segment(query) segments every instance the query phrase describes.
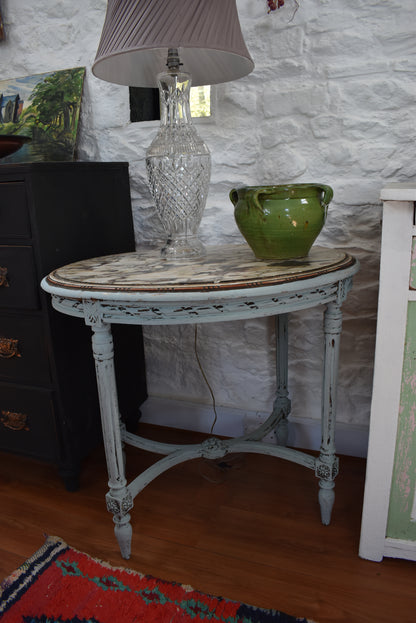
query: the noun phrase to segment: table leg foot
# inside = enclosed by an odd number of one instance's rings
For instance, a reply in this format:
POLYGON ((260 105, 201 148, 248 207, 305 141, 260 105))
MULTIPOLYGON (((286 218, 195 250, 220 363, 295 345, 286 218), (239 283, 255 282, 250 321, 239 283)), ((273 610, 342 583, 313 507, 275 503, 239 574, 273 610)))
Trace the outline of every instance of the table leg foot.
POLYGON ((332 509, 334 504, 335 496, 334 488, 335 486, 334 482, 330 482, 321 480, 319 483, 319 500, 321 515, 321 520, 323 525, 329 525, 331 520, 332 509))
POLYGON ((128 560, 131 554, 132 528, 130 521, 130 515, 128 514, 119 519, 115 515, 114 520, 115 524, 114 531, 120 550, 122 558, 128 560))
POLYGON ((319 477, 319 501, 321 512, 321 520, 324 525, 329 525, 331 518, 332 509, 334 504, 335 497, 335 493, 334 489, 335 485, 334 481, 339 471, 339 458, 333 455, 328 456, 322 453, 316 460, 315 467, 315 474, 318 479, 319 477))
POLYGON ((113 513, 113 520, 115 525, 114 530, 119 546, 122 557, 126 559, 130 558, 131 551, 132 529, 130 522, 130 516, 129 512, 133 507, 133 499, 131 494, 127 491, 114 493, 110 491, 106 496, 107 509, 113 513))

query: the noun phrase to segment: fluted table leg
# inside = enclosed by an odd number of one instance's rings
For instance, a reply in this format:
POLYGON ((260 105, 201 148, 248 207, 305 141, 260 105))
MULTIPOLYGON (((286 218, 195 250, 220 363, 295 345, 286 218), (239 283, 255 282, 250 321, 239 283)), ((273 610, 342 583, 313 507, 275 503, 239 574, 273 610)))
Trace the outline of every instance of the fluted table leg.
POLYGON ((319 499, 322 523, 326 525, 330 524, 331 514, 335 498, 334 487, 334 480, 338 473, 339 460, 335 455, 335 445, 334 441, 336 414, 336 392, 338 376, 339 349, 342 326, 342 314, 340 305, 336 303, 329 303, 325 311, 324 320, 325 350, 323 377, 322 404, 321 420, 322 424, 322 437, 319 457, 316 461, 316 475, 319 479, 319 499))
POLYGON ((109 480, 109 491, 106 496, 107 509, 112 512, 115 525, 115 534, 119 544, 121 555, 126 559, 130 558, 132 531, 129 512, 133 506, 133 498, 128 490, 125 475, 123 448, 121 437, 120 417, 119 413, 113 356, 114 352, 111 325, 104 323, 92 324, 92 344, 95 363, 102 423, 102 427, 109 480))

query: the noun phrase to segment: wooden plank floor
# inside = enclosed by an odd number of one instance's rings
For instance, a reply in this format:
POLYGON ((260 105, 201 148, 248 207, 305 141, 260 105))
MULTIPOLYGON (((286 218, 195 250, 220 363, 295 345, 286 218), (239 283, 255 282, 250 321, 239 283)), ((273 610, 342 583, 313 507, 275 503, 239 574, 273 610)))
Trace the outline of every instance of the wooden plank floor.
MULTIPOLYGON (((111 515, 105 510, 106 472, 102 449, 98 449, 84 464, 81 490, 71 493, 65 490, 53 467, 25 458, 0 453, 0 578, 5 577, 43 544, 45 534, 61 536, 71 546, 116 565, 125 566, 169 580, 190 584, 200 590, 263 607, 280 609, 292 615, 309 617, 320 623, 413 623, 416 619, 416 563, 402 560, 386 559, 380 564, 358 558, 361 511, 366 461, 349 457, 341 457, 341 473, 337 479, 335 506, 331 526, 321 526, 317 498, 317 482, 312 472, 300 466, 278 459, 256 455, 240 455, 232 468, 225 470, 223 482, 211 483, 203 474, 212 476, 211 465, 201 460, 177 466, 150 484, 136 499, 132 514, 133 532, 133 552, 130 561, 122 561, 115 540, 111 515)), ((201 438, 198 434, 141 425, 142 430, 164 440, 192 442, 201 438)), ((153 460, 153 456, 128 447, 128 474, 130 479, 153 460)))

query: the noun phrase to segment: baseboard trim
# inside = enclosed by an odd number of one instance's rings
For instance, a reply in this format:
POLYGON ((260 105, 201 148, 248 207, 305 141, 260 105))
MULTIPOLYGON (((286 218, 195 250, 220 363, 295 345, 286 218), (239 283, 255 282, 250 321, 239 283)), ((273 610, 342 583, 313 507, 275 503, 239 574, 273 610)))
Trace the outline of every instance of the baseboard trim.
POLYGON ((404 559, 412 561, 416 561, 416 542, 407 540, 397 539, 388 537, 385 539, 385 543, 383 555, 387 557, 391 557, 404 559))
MULTIPOLYGON (((253 429, 268 417, 267 413, 257 412, 227 407, 216 407, 217 419, 211 406, 192 402, 172 400, 150 396, 141 407, 141 422, 207 433, 211 432, 220 436, 237 437, 253 429)), ((368 441, 368 428, 364 426, 350 425, 341 422, 336 424, 336 450, 338 454, 360 457, 366 457, 368 441)), ((314 450, 319 450, 321 439, 321 425, 319 420, 304 418, 291 417, 289 423, 289 434, 288 445, 292 447, 314 450)), ((271 436, 267 441, 273 441, 271 436)))

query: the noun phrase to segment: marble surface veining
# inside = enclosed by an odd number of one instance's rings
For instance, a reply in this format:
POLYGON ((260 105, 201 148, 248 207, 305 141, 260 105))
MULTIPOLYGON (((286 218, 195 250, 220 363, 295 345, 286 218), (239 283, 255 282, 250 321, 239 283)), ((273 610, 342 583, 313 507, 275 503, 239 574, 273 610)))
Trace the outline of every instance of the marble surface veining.
POLYGON ((170 262, 162 258, 159 250, 140 249, 135 252, 105 256, 81 261, 56 269, 49 274, 47 281, 50 285, 72 289, 80 289, 127 292, 142 291, 175 291, 210 290, 265 286, 314 277, 351 266, 355 262, 354 258, 341 250, 319 247, 312 247, 310 254, 305 258, 283 261, 257 260, 248 245, 230 245, 208 246, 206 258, 175 262, 170 262))

